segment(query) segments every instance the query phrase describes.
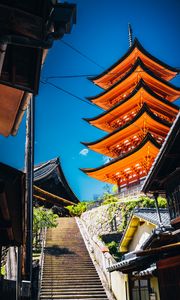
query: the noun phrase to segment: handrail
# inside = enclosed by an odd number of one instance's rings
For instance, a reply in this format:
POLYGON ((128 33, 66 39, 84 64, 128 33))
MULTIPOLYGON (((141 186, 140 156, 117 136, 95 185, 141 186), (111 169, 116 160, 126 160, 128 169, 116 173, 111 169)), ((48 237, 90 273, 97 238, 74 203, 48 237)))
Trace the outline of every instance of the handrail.
POLYGON ((39 300, 40 299, 40 295, 41 285, 43 272, 44 260, 44 250, 46 242, 46 238, 47 228, 45 228, 44 231, 41 246, 42 244, 41 248, 41 252, 39 264, 39 269, 38 284, 38 295, 37 299, 39 300))

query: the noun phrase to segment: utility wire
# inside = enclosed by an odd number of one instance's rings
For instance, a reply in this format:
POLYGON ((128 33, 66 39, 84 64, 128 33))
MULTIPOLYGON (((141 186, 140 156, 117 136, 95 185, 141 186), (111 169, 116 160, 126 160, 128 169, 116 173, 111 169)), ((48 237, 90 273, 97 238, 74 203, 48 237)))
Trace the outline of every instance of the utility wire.
MULTIPOLYGON (((61 91, 62 91, 67 94, 73 97, 74 98, 75 98, 81 101, 94 107, 95 107, 95 103, 94 105, 92 102, 87 101, 84 99, 72 93, 67 90, 65 90, 65 89, 50 82, 46 81, 45 82, 41 80, 42 85, 43 84, 47 84, 61 91)), ((102 109, 97 106, 96 106, 98 108, 102 110, 102 109)))
MULTIPOLYGON (((93 63, 97 66, 106 71, 108 69, 104 67, 99 64, 94 60, 90 58, 90 57, 86 55, 81 51, 76 48, 67 42, 65 42, 65 41, 61 39, 60 42, 61 42, 72 49, 83 57, 87 59, 89 61, 93 63)), ((105 74, 116 75, 116 73, 108 72, 109 71, 105 72, 105 74)), ((158 69, 165 70, 168 68, 162 67, 161 67, 158 69)), ((177 69, 180 71, 180 67, 174 67, 177 69)), ((88 75, 91 76, 97 76, 95 75, 88 75)), ((180 75, 180 74, 175 75, 177 76, 180 75)), ((145 71, 140 71, 143 72, 145 71)))
MULTIPOLYGON (((41 81, 41 83, 50 85, 55 88, 61 91, 62 91, 67 94, 81 101, 94 107, 96 106, 96 107, 102 111, 102 108, 99 107, 91 102, 89 102, 82 98, 66 90, 65 89, 58 86, 50 82, 45 82, 41 81)), ((109 116, 110 114, 113 118, 117 118, 117 115, 113 114, 114 113, 109 112, 109 116)), ((138 126, 134 124, 133 125, 141 130, 142 129, 138 126)))
MULTIPOLYGON (((48 76, 43 79, 46 81, 48 81, 50 79, 69 79, 73 78, 94 77, 99 75, 97 74, 74 74, 76 75, 72 74, 74 75, 60 75, 48 76)), ((132 73, 146 73, 146 71, 142 70, 136 70, 132 73)), ((105 74, 109 76, 112 75, 117 75, 117 73, 108 72, 108 73, 105 74)), ((178 73, 173 79, 177 78, 176 77, 180 76, 180 73, 178 73)))
MULTIPOLYGON (((47 81, 45 82, 44 83, 41 79, 41 83, 50 85, 51 86, 61 91, 62 91, 67 94, 83 102, 99 109, 102 111, 102 108, 99 107, 95 104, 91 102, 89 102, 82 98, 68 91, 63 88, 52 83, 47 81)), ((143 130, 140 126, 133 124, 132 125, 141 131, 143 131, 143 130)), ((114 114, 110 112, 108 114, 112 116, 113 118, 117 118, 117 115, 114 114)), ((115 131, 119 128, 117 128, 113 130, 115 130, 115 131)))
POLYGON ((81 52, 81 51, 77 49, 73 46, 61 39, 60 41, 67 46, 72 49, 83 57, 86 58, 86 59, 94 64, 104 70, 105 68, 89 57, 81 52))

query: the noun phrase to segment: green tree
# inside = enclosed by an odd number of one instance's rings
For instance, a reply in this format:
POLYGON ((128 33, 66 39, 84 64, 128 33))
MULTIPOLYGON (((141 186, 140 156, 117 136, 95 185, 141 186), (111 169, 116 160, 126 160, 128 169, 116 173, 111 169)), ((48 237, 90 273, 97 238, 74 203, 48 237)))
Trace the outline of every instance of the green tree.
POLYGON ((42 232, 42 230, 46 228, 50 228, 57 227, 58 223, 57 222, 58 215, 54 214, 51 209, 46 209, 43 207, 33 208, 33 243, 36 249, 38 248, 38 244, 40 240, 40 236, 42 232))
POLYGON ((70 206, 65 207, 69 210, 71 216, 81 216, 81 214, 87 210, 87 202, 78 202, 80 203, 70 206))

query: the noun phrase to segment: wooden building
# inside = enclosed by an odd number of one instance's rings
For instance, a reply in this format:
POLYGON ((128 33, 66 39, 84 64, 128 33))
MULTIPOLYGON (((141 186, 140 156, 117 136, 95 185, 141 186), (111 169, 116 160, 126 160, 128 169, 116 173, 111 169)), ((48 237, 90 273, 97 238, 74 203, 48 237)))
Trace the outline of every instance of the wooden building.
POLYGON ((20 0, 16 1, 12 0, 0 0, 0 91, 0 134, 7 136, 16 134, 27 106, 32 94, 36 95, 38 92, 41 67, 45 59, 48 49, 52 47, 54 40, 62 37, 64 33, 69 33, 72 25, 75 21, 75 14, 76 10, 75 5, 66 3, 59 3, 55 0, 25 0, 20 0))
POLYGON ((49 207, 53 207, 55 205, 59 207, 64 207, 68 205, 72 205, 79 202, 78 198, 76 196, 70 187, 65 177, 59 158, 56 158, 35 166, 34 171, 34 198, 42 204, 49 207))
POLYGON ((107 132, 105 136, 93 142, 83 143, 88 148, 111 158, 110 162, 96 168, 86 168, 81 170, 88 175, 102 181, 113 184, 117 184, 120 190, 126 189, 133 185, 139 184, 146 177, 177 114, 179 109, 173 102, 180 96, 180 89, 169 82, 173 78, 178 74, 178 69, 169 66, 151 55, 144 49, 136 38, 133 44, 125 55, 116 63, 107 70, 98 76, 90 79, 96 84, 105 90, 98 95, 87 99, 101 108, 105 111, 94 118, 85 119, 87 122, 96 127, 107 132))
MULTIPOLYGON (((64 33, 70 33, 72 25, 76 22, 76 5, 67 3, 60 3, 56 0, 0 0, 0 100, 0 134, 6 137, 16 134, 20 125, 22 118, 31 99, 38 94, 41 68, 46 56, 47 52, 52 46, 54 41, 63 37, 64 33)), ((32 250, 32 206, 29 200, 33 193, 27 187, 30 181, 26 179, 26 188, 27 190, 25 200, 23 192, 25 188, 25 183, 21 188, 21 177, 24 178, 24 174, 8 166, 0 164, 0 246, 18 246, 18 256, 22 258, 22 269, 18 258, 17 287, 16 291, 19 300, 21 292, 25 291, 27 298, 30 288, 21 288, 21 279, 25 279, 31 282, 32 250)), ((4 293, 2 289, 0 299, 16 299, 10 296, 9 287, 4 293)), ((0 288, 4 286, 4 282, 0 279, 0 288)), ((33 170, 33 163, 31 160, 31 165, 29 169, 33 170)), ((30 147, 31 151, 34 148, 30 147)))
MULTIPOLYGON (((155 208, 136 208, 132 214, 122 237, 120 244, 120 252, 124 254, 123 260, 109 267, 108 270, 111 272, 120 271, 128 275, 125 278, 127 289, 128 298, 124 296, 121 300, 128 300, 126 299, 135 300, 160 300, 159 288, 158 279, 158 272, 157 267, 152 258, 144 257, 137 257, 137 252, 148 247, 146 246, 151 242, 152 237, 159 236, 159 220, 157 212, 155 208)), ((167 209, 160 209, 161 219, 163 227, 168 230, 170 227, 170 221, 169 214, 167 209)))
POLYGON ((145 182, 143 188, 143 192, 153 194, 156 199, 159 194, 165 194, 167 199, 169 209, 171 226, 172 226, 174 239, 172 245, 172 240, 167 240, 164 246, 166 248, 161 247, 157 249, 152 248, 148 253, 141 253, 141 255, 148 254, 150 255, 153 251, 159 256, 164 250, 167 256, 162 260, 157 261, 158 275, 159 284, 161 299, 166 300, 170 299, 172 300, 176 300, 180 292, 180 222, 180 113, 179 113, 173 126, 170 131, 164 144, 152 168, 150 173, 145 182))

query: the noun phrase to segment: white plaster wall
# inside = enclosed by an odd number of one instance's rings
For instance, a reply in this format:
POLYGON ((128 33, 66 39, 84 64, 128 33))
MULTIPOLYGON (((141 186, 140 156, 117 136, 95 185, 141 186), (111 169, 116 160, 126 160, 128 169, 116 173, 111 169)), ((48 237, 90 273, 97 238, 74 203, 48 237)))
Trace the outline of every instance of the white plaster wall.
POLYGON ((138 227, 134 235, 132 240, 129 245, 128 249, 128 253, 129 252, 140 249, 140 247, 143 243, 149 236, 152 232, 155 227, 155 225, 150 224, 152 223, 147 224, 145 221, 145 223, 138 227))

